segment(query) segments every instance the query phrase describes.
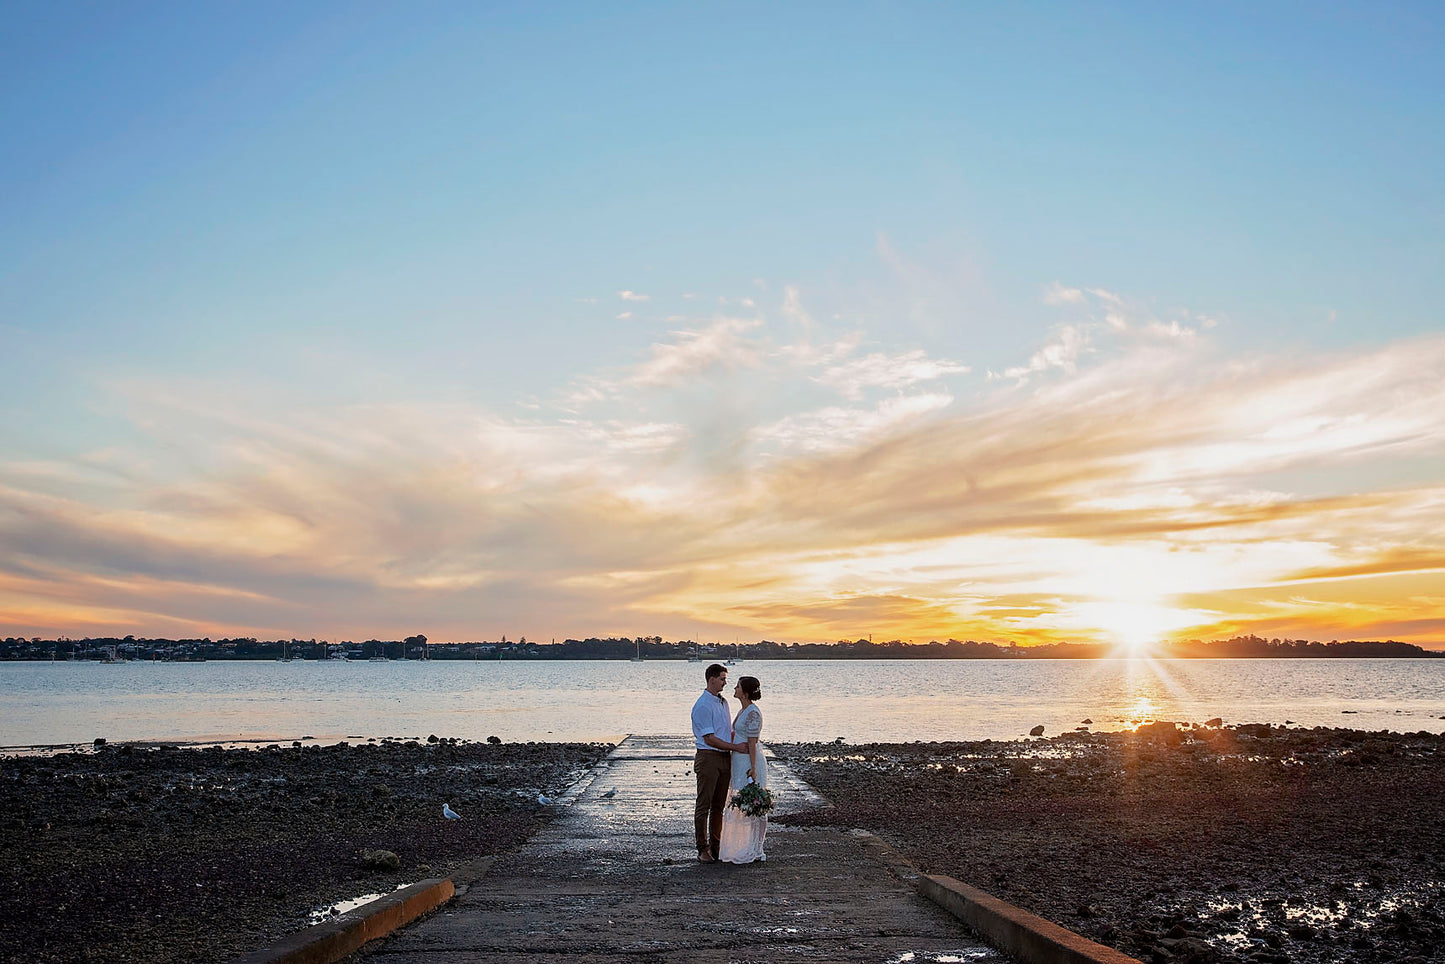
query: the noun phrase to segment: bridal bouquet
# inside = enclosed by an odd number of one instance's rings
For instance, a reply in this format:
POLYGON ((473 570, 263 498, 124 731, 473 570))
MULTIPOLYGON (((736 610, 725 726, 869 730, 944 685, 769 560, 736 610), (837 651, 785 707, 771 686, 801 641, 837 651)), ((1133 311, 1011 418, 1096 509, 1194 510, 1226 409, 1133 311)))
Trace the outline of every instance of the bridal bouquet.
POLYGON ((749 817, 760 817, 765 816, 773 810, 775 806, 772 791, 755 783, 750 783, 732 795, 730 805, 749 817))

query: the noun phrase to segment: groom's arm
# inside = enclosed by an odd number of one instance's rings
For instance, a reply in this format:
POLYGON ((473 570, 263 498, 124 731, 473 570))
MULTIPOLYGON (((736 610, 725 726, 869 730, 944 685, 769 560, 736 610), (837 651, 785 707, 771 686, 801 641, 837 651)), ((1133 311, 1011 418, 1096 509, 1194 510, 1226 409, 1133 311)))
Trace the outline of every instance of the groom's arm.
POLYGON ((717 737, 716 734, 710 733, 703 736, 703 741, 715 749, 724 752, 739 752, 738 745, 724 741, 717 737))

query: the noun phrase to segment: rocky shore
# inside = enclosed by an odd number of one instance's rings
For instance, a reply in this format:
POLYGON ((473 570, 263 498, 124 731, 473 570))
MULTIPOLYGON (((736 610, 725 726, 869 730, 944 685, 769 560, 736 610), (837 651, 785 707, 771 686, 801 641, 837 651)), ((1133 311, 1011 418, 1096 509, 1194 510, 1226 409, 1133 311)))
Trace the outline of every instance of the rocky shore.
POLYGON ((774 745, 774 751, 835 805, 782 819, 791 824, 865 827, 888 840, 927 872, 946 873, 1147 962, 1190 964, 1209 962, 1439 962, 1445 954, 1445 736, 1246 725, 1227 727, 1155 723, 1135 733, 1088 734, 1014 742, 774 745))
POLYGON ((0 963, 223 961, 309 924, 312 911, 367 893, 381 893, 426 877, 443 875, 466 861, 512 847, 528 837, 544 814, 537 795, 558 793, 611 748, 605 745, 472 743, 432 738, 323 746, 299 743, 242 749, 125 745, 51 756, 0 757, 0 963), (442 803, 448 802, 464 819, 443 820, 442 803))

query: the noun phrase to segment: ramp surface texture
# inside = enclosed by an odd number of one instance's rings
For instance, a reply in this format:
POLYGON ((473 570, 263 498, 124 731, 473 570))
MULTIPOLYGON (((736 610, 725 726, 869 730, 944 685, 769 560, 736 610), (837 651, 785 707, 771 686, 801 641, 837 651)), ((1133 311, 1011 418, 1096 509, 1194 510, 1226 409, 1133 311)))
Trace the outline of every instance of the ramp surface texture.
MULTIPOLYGON (((630 737, 601 765, 547 828, 515 853, 503 856, 441 912, 368 947, 360 956, 370 964, 462 964, 468 962, 799 962, 806 961, 1001 964, 1009 960, 971 935, 954 917, 916 893, 915 888, 878 860, 860 837, 838 830, 771 826, 767 840, 768 861, 740 866, 696 863, 693 844, 692 807, 694 792, 691 740, 683 737, 630 737)), ((821 799, 781 764, 770 759, 769 774, 781 813, 818 805, 821 799)))

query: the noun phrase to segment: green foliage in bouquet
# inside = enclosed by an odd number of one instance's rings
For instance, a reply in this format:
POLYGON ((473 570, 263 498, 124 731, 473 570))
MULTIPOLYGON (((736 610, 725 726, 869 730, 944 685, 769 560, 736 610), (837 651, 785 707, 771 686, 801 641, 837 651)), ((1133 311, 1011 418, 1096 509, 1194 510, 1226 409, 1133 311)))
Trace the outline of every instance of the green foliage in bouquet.
POLYGON ((745 815, 751 817, 759 817, 768 815, 775 807, 772 791, 751 782, 731 796, 730 806, 738 809, 745 815))

